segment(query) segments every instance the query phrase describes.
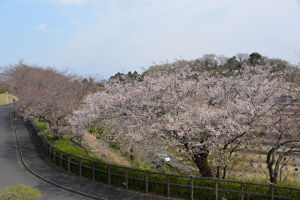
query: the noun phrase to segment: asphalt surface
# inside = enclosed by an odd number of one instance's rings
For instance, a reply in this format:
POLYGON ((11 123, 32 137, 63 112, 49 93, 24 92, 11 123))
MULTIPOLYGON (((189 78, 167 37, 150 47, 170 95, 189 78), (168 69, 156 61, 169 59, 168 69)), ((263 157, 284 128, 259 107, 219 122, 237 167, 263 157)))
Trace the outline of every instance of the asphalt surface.
MULTIPOLYGON (((42 197, 39 199, 46 200, 75 200, 94 199, 96 198, 91 198, 62 189, 39 178, 30 172, 23 165, 18 149, 17 143, 11 118, 11 113, 12 109, 10 105, 0 106, 0 191, 3 187, 20 184, 24 184, 37 189, 42 192, 42 197)), ((47 161, 40 157, 35 148, 25 126, 23 121, 20 119, 16 119, 14 123, 16 128, 16 132, 19 138, 20 144, 22 151, 24 161, 29 167, 31 169, 40 176, 57 184, 75 191, 86 193, 104 200, 146 199, 144 200, 161 199, 160 198, 127 191, 122 189, 118 189, 91 181, 87 179, 71 175, 53 167, 47 161)))

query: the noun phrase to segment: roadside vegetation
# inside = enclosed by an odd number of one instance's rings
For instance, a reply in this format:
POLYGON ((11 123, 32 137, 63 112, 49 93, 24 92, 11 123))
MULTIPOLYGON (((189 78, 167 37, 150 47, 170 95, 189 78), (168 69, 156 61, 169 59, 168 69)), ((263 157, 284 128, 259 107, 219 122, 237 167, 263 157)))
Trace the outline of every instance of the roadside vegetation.
POLYGON ((47 131, 49 129, 47 128, 48 126, 46 122, 35 121, 37 122, 35 122, 37 126, 44 134, 44 135, 49 142, 58 148, 68 153, 80 156, 84 158, 91 159, 96 159, 95 155, 94 157, 93 155, 88 146, 87 146, 84 148, 81 147, 77 144, 73 142, 66 136, 62 136, 61 139, 58 140, 54 139, 52 133, 47 131))
POLYGON ((33 119, 49 141, 61 150, 84 157, 135 168, 171 173, 240 180, 288 185, 294 182, 300 185, 298 170, 300 147, 300 73, 299 68, 283 60, 267 58, 255 52, 251 54, 238 54, 230 58, 210 54, 198 59, 190 61, 181 60, 151 67, 142 74, 134 73, 123 74, 119 73, 107 80, 98 81, 91 78, 84 78, 54 69, 27 65, 21 62, 3 69, 3 80, 6 85, 4 91, 8 90, 19 99, 16 106, 17 112, 26 119, 33 119), (160 155, 165 153, 171 156, 171 162, 165 161, 160 155))
POLYGON ((41 195, 40 191, 31 187, 21 184, 19 184, 19 185, 7 187, 0 191, 0 199, 3 200, 37 200, 41 195))
POLYGON ((2 94, 9 93, 9 89, 1 88, 0 89, 0 94, 2 94))

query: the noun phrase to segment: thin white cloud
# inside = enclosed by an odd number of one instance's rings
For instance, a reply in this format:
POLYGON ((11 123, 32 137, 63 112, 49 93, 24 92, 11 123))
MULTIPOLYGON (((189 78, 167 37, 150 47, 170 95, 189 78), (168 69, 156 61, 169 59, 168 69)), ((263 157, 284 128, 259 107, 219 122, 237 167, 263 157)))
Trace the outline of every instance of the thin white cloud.
POLYGON ((55 34, 59 34, 61 32, 59 30, 55 29, 53 30, 48 28, 47 24, 41 24, 37 26, 36 29, 37 30, 43 32, 55 34))
POLYGON ((37 30, 45 32, 49 32, 47 30, 47 24, 41 24, 35 28, 37 29, 37 30))

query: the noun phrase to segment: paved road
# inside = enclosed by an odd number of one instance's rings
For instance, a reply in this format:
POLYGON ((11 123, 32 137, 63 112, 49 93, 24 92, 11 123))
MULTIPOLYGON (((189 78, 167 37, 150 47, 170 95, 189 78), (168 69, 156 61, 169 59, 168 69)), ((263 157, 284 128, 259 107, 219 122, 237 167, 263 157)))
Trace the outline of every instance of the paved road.
MULTIPOLYGON (((11 119, 11 107, 8 105, 4 106, 0 106, 0 190, 4 187, 19 184, 24 184, 35 188, 41 191, 42 195, 41 199, 52 200, 76 200, 93 199, 61 189, 53 185, 42 180, 31 173, 25 168, 20 159, 20 156, 17 150, 17 144, 11 119)), ((77 191, 88 193, 94 196, 96 196, 105 200, 116 199, 160 199, 153 197, 131 192, 126 192, 125 190, 117 189, 82 178, 70 175, 52 167, 45 160, 41 159, 36 151, 34 146, 22 120, 20 119, 15 120, 16 131, 19 137, 20 143, 24 158, 25 163, 38 174, 56 183, 77 191)))

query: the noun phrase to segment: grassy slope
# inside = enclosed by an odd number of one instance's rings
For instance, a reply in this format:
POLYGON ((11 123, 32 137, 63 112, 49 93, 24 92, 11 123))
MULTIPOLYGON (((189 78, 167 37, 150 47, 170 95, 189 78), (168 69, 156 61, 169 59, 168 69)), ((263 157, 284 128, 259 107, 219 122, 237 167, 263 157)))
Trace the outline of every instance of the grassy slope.
POLYGON ((85 150, 80 147, 69 140, 70 139, 64 138, 60 140, 53 140, 51 136, 47 135, 46 136, 47 138, 49 142, 50 142, 58 148, 66 152, 77 155, 82 157, 91 159, 95 159, 96 157, 88 155, 85 150))
MULTIPOLYGON (((58 148, 66 152, 86 158, 91 159, 102 160, 100 159, 99 159, 91 153, 91 155, 87 154, 85 150, 72 142, 67 138, 64 138, 60 140, 53 140, 50 133, 46 133, 45 136, 48 140, 48 141, 54 145, 58 148)), ((43 131, 45 131, 47 128, 47 124, 44 122, 36 122, 37 126, 43 131)))
POLYGON ((99 140, 93 135, 88 132, 85 132, 83 137, 85 142, 86 141, 87 141, 90 147, 91 145, 92 149, 96 149, 95 154, 96 156, 105 160, 110 163, 118 164, 121 165, 130 167, 130 163, 124 158, 112 149, 110 148, 101 141, 99 140))
MULTIPOLYGON (((119 151, 110 147, 103 147, 105 146, 101 140, 96 139, 96 137, 90 133, 86 132, 83 140, 88 142, 89 146, 85 146, 90 150, 88 155, 85 150, 80 147, 72 142, 68 138, 64 138, 60 140, 53 140, 50 133, 46 133, 45 135, 49 142, 53 144, 58 148, 66 152, 86 158, 98 160, 104 162, 120 165, 125 166, 147 170, 152 169, 146 163, 137 159, 133 160, 133 161, 126 157, 122 156, 119 151), (99 151, 93 151, 90 149, 96 149, 99 151)), ((36 125, 44 132, 47 128, 47 123, 43 122, 36 122, 36 125)), ((166 168, 165 171, 169 172, 166 168)))

